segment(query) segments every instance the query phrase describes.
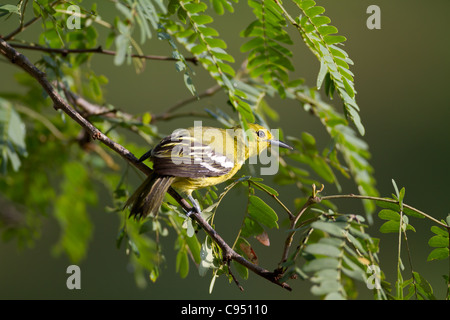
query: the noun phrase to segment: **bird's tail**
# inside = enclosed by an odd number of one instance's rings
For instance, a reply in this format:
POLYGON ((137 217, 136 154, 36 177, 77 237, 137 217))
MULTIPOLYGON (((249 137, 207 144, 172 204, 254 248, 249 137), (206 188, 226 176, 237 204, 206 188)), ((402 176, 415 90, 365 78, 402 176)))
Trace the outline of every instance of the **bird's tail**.
POLYGON ((175 178, 176 177, 160 175, 152 172, 138 188, 128 200, 126 203, 124 208, 132 205, 130 211, 130 215, 138 219, 146 217, 150 214, 155 215, 164 200, 164 196, 175 178))

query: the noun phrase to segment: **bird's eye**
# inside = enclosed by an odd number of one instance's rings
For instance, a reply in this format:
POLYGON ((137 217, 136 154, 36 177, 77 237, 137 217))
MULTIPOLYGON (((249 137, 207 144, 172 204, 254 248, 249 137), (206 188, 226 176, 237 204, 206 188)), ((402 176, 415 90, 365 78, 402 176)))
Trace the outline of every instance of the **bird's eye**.
POLYGON ((260 130, 259 131, 258 129, 257 134, 259 138, 264 138, 265 136, 265 135, 264 131, 260 130))

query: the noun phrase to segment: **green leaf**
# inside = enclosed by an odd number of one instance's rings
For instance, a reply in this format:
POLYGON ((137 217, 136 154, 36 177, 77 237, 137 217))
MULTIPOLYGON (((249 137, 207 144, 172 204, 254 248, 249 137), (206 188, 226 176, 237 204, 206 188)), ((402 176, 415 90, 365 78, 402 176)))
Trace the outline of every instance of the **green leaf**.
POLYGON ((319 71, 317 79, 317 84, 316 82, 317 89, 320 89, 322 86, 324 80, 328 73, 328 69, 326 64, 322 61, 321 62, 320 71, 319 71))
POLYGON ((204 3, 200 2, 198 3, 188 3, 183 6, 188 10, 186 11, 189 11, 192 15, 192 13, 196 13, 205 11, 207 9, 207 5, 204 3))
POLYGON ((211 48, 211 51, 212 53, 216 58, 217 59, 230 62, 233 63, 235 62, 234 58, 223 50, 219 48, 211 48))
POLYGON ((134 20, 133 15, 133 14, 129 8, 123 4, 119 2, 116 2, 116 9, 122 13, 127 19, 132 21, 134 20))
POLYGON ((366 281, 366 272, 365 267, 361 267, 357 264, 351 259, 348 256, 344 255, 343 258, 344 263, 342 269, 343 273, 352 278, 363 282, 366 281))
POLYGON ((435 248, 437 249, 433 249, 431 253, 428 255, 427 260, 427 261, 438 260, 443 260, 448 258, 449 256, 449 248, 435 248))
MULTIPOLYGON (((346 37, 342 36, 328 35, 323 37, 326 44, 330 45, 343 42, 346 41, 346 37)), ((337 32, 337 29, 336 30, 337 32)))
POLYGON ((191 236, 193 237, 185 237, 185 239, 187 246, 188 246, 193 258, 196 263, 200 263, 201 259, 200 254, 201 249, 201 245, 195 235, 191 236))
POLYGON ((5 15, 10 13, 14 13, 19 15, 21 14, 18 7, 16 5, 6 4, 2 4, 4 5, 0 5, 0 17, 4 16, 5 15))
POLYGON ((185 72, 184 75, 184 81, 185 85, 191 93, 192 95, 196 96, 197 94, 195 87, 189 73, 187 72, 185 72))
POLYGON ((176 272, 178 272, 179 273, 181 278, 185 278, 188 275, 189 271, 189 261, 187 251, 184 249, 182 249, 178 251, 176 259, 176 272))
POLYGON ((323 25, 327 24, 331 22, 331 19, 329 17, 323 16, 312 17, 311 20, 312 24, 318 27, 322 26, 323 25))
MULTIPOLYGON (((389 220, 382 225, 379 230, 383 233, 398 233, 399 231, 400 225, 400 221, 389 220)), ((406 230, 411 230, 415 232, 415 231, 414 227, 409 224, 406 225, 406 230)), ((405 225, 404 222, 403 225, 405 225)))
POLYGON ((436 235, 429 239, 428 243, 431 247, 435 247, 448 248, 449 246, 449 238, 447 237, 438 236, 436 235))
MULTIPOLYGON (((398 204, 396 203, 385 201, 376 200, 376 205, 382 208, 391 209, 391 210, 399 212, 400 210, 400 208, 398 204)), ((404 206, 403 209, 403 213, 408 215, 412 217, 419 218, 424 218, 424 216, 407 207, 404 206)))
POLYGON ((278 196, 279 194, 276 190, 266 185, 259 182, 253 181, 251 182, 260 189, 266 192, 267 192, 272 195, 278 196))
POLYGON ((203 26, 199 26, 198 28, 201 33, 206 37, 220 36, 216 29, 209 27, 203 26))
POLYGON ((265 231, 264 230, 258 222, 253 219, 246 217, 244 220, 243 226, 241 229, 241 236, 245 238, 247 238, 261 234, 265 231))
POLYGON ((391 179, 395 192, 395 193, 397 197, 398 200, 400 196, 399 190, 396 183, 394 179, 391 179))
POLYGON ((223 15, 224 13, 224 9, 223 2, 220 0, 211 0, 213 7, 215 11, 218 15, 223 15))
POLYGON ((7 163, 10 162, 14 171, 18 171, 21 165, 20 157, 26 157, 27 155, 25 140, 26 128, 20 117, 10 102, 0 97, 0 142, 1 164, 1 171, 6 174, 7 168, 7 163))
POLYGON ((233 68, 229 65, 225 63, 218 61, 217 63, 220 68, 223 72, 228 74, 232 77, 236 76, 235 75, 235 72, 233 68))
POLYGON ((199 44, 192 47, 190 51, 192 52, 192 54, 198 55, 206 51, 207 49, 206 45, 202 44, 199 44))
POLYGON ((237 110, 246 121, 252 123, 256 120, 255 119, 252 111, 250 105, 240 100, 238 102, 237 110))
POLYGON ((186 218, 182 226, 183 226, 184 229, 186 229, 186 234, 189 239, 195 235, 195 229, 193 223, 194 222, 190 219, 188 219, 186 218))
POLYGON ((312 294, 320 296, 329 294, 333 294, 339 292, 339 290, 342 290, 342 286, 336 278, 334 279, 330 279, 322 281, 321 280, 319 285, 315 285, 311 287, 311 292, 312 294))
POLYGON ((449 233, 445 230, 441 228, 436 226, 432 226, 431 229, 431 231, 437 235, 448 238, 449 237, 449 233))
POLYGON ((138 247, 135 242, 131 239, 128 239, 128 245, 131 250, 135 256, 135 257, 140 258, 141 255, 138 247))
POLYGON ((245 256, 248 260, 255 264, 259 263, 258 262, 258 258, 255 252, 249 242, 245 239, 241 237, 240 236, 238 240, 236 243, 236 251, 241 254, 245 256))
POLYGON ((328 26, 322 26, 318 27, 318 29, 319 33, 325 36, 325 35, 334 34, 338 32, 337 28, 333 26, 328 26))
POLYGON ((337 237, 344 237, 345 231, 344 229, 343 231, 343 227, 345 227, 345 224, 334 222, 314 221, 311 225, 312 228, 318 229, 337 237))
POLYGON ((255 37, 246 43, 242 45, 240 49, 242 53, 243 52, 246 52, 254 49, 259 47, 264 44, 264 40, 263 39, 259 37, 255 37))
POLYGON ((398 233, 399 231, 400 225, 398 221, 393 221, 391 220, 386 222, 379 228, 380 232, 385 233, 398 233))
POLYGON ((225 49, 227 48, 227 44, 222 39, 212 38, 208 38, 210 37, 206 38, 205 39, 206 43, 210 45, 213 48, 218 48, 225 49))
POLYGON ((383 209, 378 213, 378 217, 385 220, 389 220, 400 221, 400 214, 397 212, 387 209, 383 209))
POLYGON ((327 269, 331 269, 335 270, 338 268, 339 264, 339 260, 335 258, 319 258, 321 259, 316 259, 312 260, 306 264, 304 268, 303 268, 305 272, 313 272, 327 269))
POLYGON ((320 255, 338 258, 341 254, 341 250, 335 246, 327 244, 319 243, 314 243, 306 246, 305 251, 305 252, 316 255, 320 255))
POLYGON ((233 264, 235 269, 237 270, 239 275, 245 280, 248 279, 249 273, 248 269, 244 266, 239 263, 238 263, 234 260, 233 259, 233 264))
POLYGON ((269 228, 278 227, 277 220, 278 222, 278 217, 274 210, 263 201, 263 200, 256 196, 250 196, 249 200, 248 211, 249 215, 258 222, 263 224, 269 228))
POLYGON ((149 112, 145 112, 142 117, 142 123, 147 125, 150 124, 152 116, 151 115, 149 112))
POLYGON ((316 283, 326 281, 334 280, 338 279, 339 275, 339 274, 338 270, 334 269, 323 269, 325 270, 321 270, 315 273, 313 278, 311 280, 316 283))
POLYGON ((425 299, 435 300, 436 299, 433 293, 433 290, 431 286, 426 279, 422 277, 419 273, 413 271, 413 275, 415 280, 415 287, 416 287, 419 294, 425 299))
POLYGON ((119 231, 119 232, 116 238, 116 247, 119 249, 124 238, 126 234, 126 232, 124 228, 121 228, 119 231))
POLYGON ((208 239, 210 238, 206 237, 204 242, 202 244, 200 253, 201 261, 198 268, 200 276, 202 276, 206 275, 206 274, 209 269, 214 267, 214 256, 213 252, 212 247, 208 239))
POLYGON ((115 38, 116 54, 114 60, 114 64, 117 66, 122 65, 125 61, 128 50, 129 43, 129 39, 126 35, 120 34, 115 38))
POLYGON ((295 0, 295 1, 300 8, 304 10, 306 10, 312 7, 316 4, 315 1, 311 0, 295 0))
POLYGON ((213 18, 207 15, 193 15, 192 17, 191 15, 191 20, 195 23, 199 25, 202 25, 207 24, 213 22, 213 18))
POLYGON ((305 11, 306 16, 310 17, 311 18, 316 16, 325 12, 325 8, 320 6, 316 6, 306 10, 305 11))
POLYGON ((130 250, 133 254, 129 255, 134 271, 136 282, 139 287, 144 287, 146 284, 146 279, 150 279, 152 282, 156 281, 159 275, 159 271, 158 266, 162 257, 158 246, 155 241, 154 241, 145 234, 139 234, 140 222, 130 220, 129 219, 126 223, 127 236, 128 240, 127 255, 130 250), (146 270, 150 275, 144 274, 146 270))

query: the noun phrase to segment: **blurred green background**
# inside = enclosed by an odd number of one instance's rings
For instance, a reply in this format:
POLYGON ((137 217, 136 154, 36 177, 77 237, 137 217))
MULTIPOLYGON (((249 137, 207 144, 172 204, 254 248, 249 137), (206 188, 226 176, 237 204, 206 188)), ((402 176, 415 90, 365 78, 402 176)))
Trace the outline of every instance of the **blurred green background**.
MULTIPOLYGON (((439 219, 445 218, 450 211, 449 189, 450 106, 449 98, 450 44, 448 40, 450 3, 446 0, 412 1, 318 0, 341 34, 347 37, 345 49, 355 63, 351 69, 355 75, 357 98, 366 132, 364 139, 369 143, 378 188, 382 196, 390 196, 393 191, 391 179, 395 179, 398 186, 407 188, 405 202, 439 219), (381 30, 369 30, 366 26, 367 6, 375 4, 381 7, 381 30)), ((59 228, 54 220, 48 219, 44 222, 40 237, 32 248, 18 251, 15 243, 0 243, 0 299, 30 299, 236 299, 296 299, 313 298, 309 291, 311 283, 298 280, 290 282, 294 292, 288 292, 251 273, 248 281, 241 280, 244 293, 223 277, 218 279, 212 294, 207 293, 212 273, 200 278, 192 263, 189 277, 181 280, 175 270, 174 237, 170 236, 161 240, 167 261, 162 266, 161 277, 145 289, 137 289, 124 250, 116 250, 115 241, 119 226, 116 215, 107 214, 103 207, 111 202, 109 194, 102 194, 104 201, 90 210, 94 225, 94 233, 87 257, 81 264, 81 290, 67 290, 66 285, 66 267, 72 263, 64 256, 55 257, 50 250, 59 238, 59 228)), ((145 72, 136 76, 133 66, 114 67, 112 56, 93 56, 91 67, 99 74, 104 74, 109 80, 106 90, 106 101, 132 114, 148 111, 157 113, 190 96, 172 62, 147 61, 145 72)), ((443 298, 446 289, 441 275, 448 274, 448 262, 425 262, 431 249, 426 243, 432 235, 430 228, 431 224, 424 220, 410 219, 417 232, 408 234, 413 267, 432 284, 437 298, 443 298)), ((275 100, 271 105, 279 112, 281 121, 271 125, 283 128, 286 135, 298 136, 303 130, 312 133, 323 148, 328 142, 328 136, 318 121, 303 111, 299 105, 291 101, 275 100)), ((254 18, 245 0, 235 5, 235 13, 215 18, 216 27, 229 46, 229 51, 236 59, 236 69, 241 61, 239 48, 245 41, 235 37, 254 18)), ((215 221, 218 230, 226 240, 233 240, 241 220, 238 210, 243 204, 244 199, 235 193, 228 197, 215 221)), ((314 85, 320 67, 316 59, 301 41, 294 29, 290 35, 297 40, 293 47, 296 75, 305 78, 307 84, 314 85)), ((395 282, 396 276, 397 234, 378 235, 377 229, 381 223, 375 215, 375 223, 367 232, 381 238, 381 266, 389 282, 395 282)), ((277 257, 284 234, 272 237, 272 248, 256 247, 261 265, 269 269, 273 268, 273 255, 277 257)), ((18 69, 6 63, 1 63, 1 91, 16 89, 13 78, 18 69)), ((213 97, 188 105, 185 110, 198 110, 206 107, 214 109, 225 104, 225 95, 219 93, 213 97)), ((143 47, 146 54, 169 55, 171 51, 167 43, 155 39, 143 47)), ((363 214, 362 206, 356 199, 337 202, 341 212, 363 214)), ((197 75, 194 79, 197 90, 201 92, 215 83, 201 70, 195 67, 197 75)), ((98 12, 107 20, 114 13, 114 4, 107 1, 98 1, 98 12)), ((169 133, 174 129, 192 125, 194 119, 188 125, 184 119, 160 124, 160 130, 169 133)), ((279 189, 282 200, 293 206, 288 200, 295 198, 295 193, 287 187, 279 189)), ((344 193, 358 192, 353 184, 340 178, 344 193)), ((2 22, 1 33, 5 33, 16 26, 12 21, 2 22)), ((359 298, 371 298, 371 293, 362 286, 359 298)), ((25 33, 27 39, 36 39, 37 33, 31 29, 25 33)), ((326 186, 324 194, 335 194, 335 186, 326 186)), ((33 60, 37 55, 31 52, 23 52, 33 60)), ((84 6, 89 8, 92 1, 83 1, 84 6)), ((404 278, 410 278, 408 267, 404 273, 404 278)), ((340 101, 331 102, 341 109, 340 101)))

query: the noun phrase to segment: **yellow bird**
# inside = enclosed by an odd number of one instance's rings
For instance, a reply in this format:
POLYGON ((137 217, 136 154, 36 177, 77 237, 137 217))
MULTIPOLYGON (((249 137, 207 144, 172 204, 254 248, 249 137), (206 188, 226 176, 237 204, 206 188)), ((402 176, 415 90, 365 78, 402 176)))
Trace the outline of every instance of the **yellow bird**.
POLYGON ((153 171, 128 200, 125 207, 131 206, 130 215, 138 219, 156 214, 164 199, 165 194, 171 186, 189 199, 197 213, 201 212, 199 204, 191 195, 194 190, 218 184, 227 180, 234 176, 248 158, 259 154, 271 145, 291 149, 293 148, 281 141, 275 140, 269 130, 257 124, 250 124, 247 133, 239 126, 229 129, 222 129, 211 127, 195 127, 177 130, 172 134, 162 139, 156 146, 141 157, 138 161, 143 161, 149 158, 153 163, 153 171))

